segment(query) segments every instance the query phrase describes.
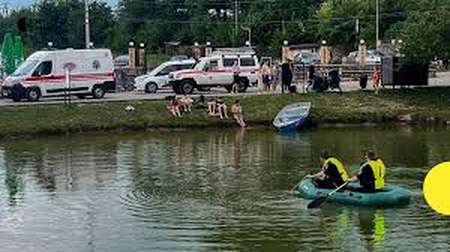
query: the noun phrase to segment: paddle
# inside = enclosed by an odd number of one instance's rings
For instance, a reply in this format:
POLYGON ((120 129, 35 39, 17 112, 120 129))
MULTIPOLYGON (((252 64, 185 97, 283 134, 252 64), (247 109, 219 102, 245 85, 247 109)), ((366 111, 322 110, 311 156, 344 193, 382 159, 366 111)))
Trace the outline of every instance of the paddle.
POLYGON ((314 200, 307 205, 307 207, 308 209, 317 208, 321 206, 327 199, 338 191, 345 187, 350 181, 351 180, 349 180, 337 188, 333 191, 327 194, 326 196, 320 197, 314 200))

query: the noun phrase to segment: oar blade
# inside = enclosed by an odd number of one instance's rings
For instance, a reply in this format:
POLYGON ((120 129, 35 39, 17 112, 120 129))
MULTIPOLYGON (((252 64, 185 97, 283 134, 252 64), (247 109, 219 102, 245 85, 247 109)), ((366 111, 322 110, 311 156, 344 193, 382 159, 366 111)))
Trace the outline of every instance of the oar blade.
POLYGON ((320 197, 314 200, 307 205, 307 208, 310 209, 317 208, 321 206, 327 199, 327 198, 325 195, 324 197, 320 197))

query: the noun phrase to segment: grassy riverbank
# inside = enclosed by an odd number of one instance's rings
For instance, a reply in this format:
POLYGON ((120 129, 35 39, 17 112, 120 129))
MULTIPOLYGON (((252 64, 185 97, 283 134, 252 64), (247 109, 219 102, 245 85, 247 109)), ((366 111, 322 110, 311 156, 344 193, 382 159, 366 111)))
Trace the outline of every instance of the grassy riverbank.
MULTIPOLYGON (((322 94, 254 96, 241 98, 243 108, 246 120, 252 125, 259 125, 270 126, 273 118, 283 106, 296 101, 311 101, 313 105, 311 113, 311 120, 313 124, 332 123, 375 123, 407 121, 413 123, 427 122, 441 124, 450 123, 450 88, 424 88, 411 90, 386 90, 376 97, 373 93, 360 91, 341 94, 332 93, 322 94)), ((137 101, 135 102, 114 102, 90 104, 77 104, 70 107, 62 105, 38 105, 18 107, 6 107, 0 108, 0 137, 45 134, 57 134, 75 132, 121 130, 138 130, 166 128, 234 127, 234 124, 231 119, 223 121, 213 118, 209 118, 204 110, 194 109, 193 114, 184 114, 182 118, 172 118, 165 109, 165 101, 137 101), (127 113, 124 109, 129 103, 137 109, 132 113, 127 113)), ((226 98, 226 102, 231 105, 233 98, 226 98)))

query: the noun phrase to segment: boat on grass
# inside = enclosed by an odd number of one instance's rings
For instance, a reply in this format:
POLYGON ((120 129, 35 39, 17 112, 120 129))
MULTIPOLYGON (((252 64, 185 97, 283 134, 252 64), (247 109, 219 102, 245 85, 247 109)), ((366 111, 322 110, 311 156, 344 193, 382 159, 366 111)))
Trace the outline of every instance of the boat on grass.
POLYGON ((287 106, 282 109, 278 114, 273 121, 273 125, 276 130, 282 132, 292 132, 305 125, 310 112, 311 104, 310 102, 298 102, 300 103, 295 103, 287 106))

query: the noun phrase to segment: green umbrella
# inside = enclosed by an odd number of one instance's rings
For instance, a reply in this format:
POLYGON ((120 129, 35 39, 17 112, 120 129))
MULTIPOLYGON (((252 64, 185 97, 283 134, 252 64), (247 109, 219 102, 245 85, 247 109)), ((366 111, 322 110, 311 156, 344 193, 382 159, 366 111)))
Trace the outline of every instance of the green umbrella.
POLYGON ((24 49, 21 36, 16 35, 14 38, 13 56, 14 58, 14 70, 18 68, 18 67, 24 60, 24 49))
POLYGON ((15 68, 14 46, 14 44, 13 39, 11 33, 6 33, 4 36, 2 47, 2 63, 4 70, 4 72, 8 75, 14 72, 15 68))

